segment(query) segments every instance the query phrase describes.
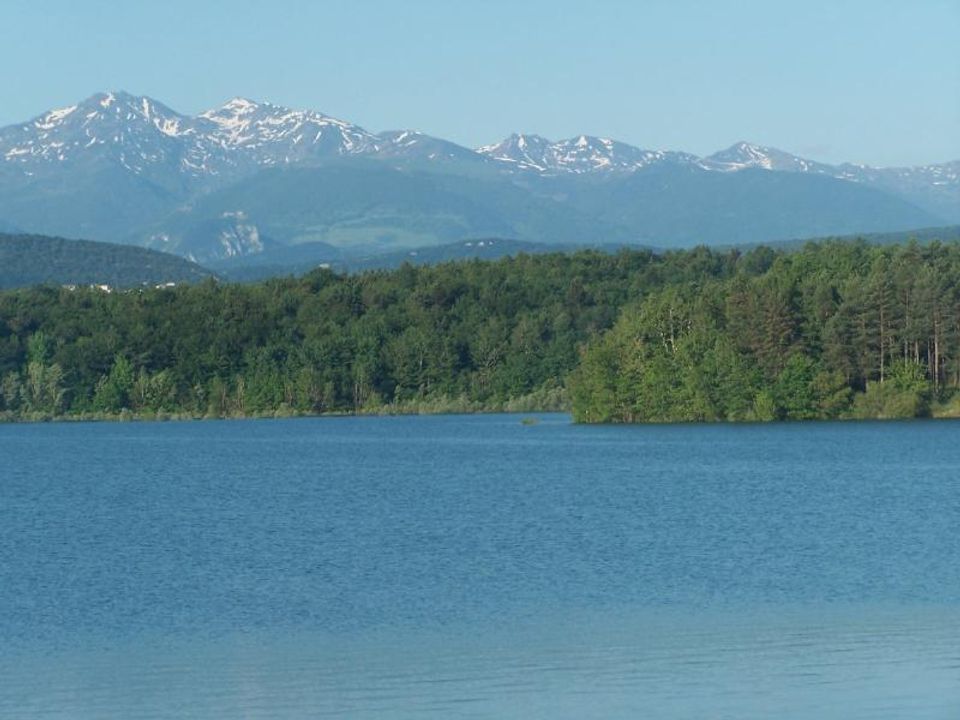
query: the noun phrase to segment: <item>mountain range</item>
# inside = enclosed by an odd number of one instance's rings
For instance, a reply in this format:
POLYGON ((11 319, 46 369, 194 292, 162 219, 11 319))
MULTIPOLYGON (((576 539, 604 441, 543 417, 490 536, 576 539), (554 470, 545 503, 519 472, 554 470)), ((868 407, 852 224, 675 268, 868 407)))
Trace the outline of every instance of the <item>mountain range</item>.
POLYGON ((199 262, 217 262, 256 255, 268 258, 296 252, 297 256, 391 252, 488 237, 558 244, 642 244, 662 247, 786 240, 801 237, 892 231, 960 222, 960 161, 909 168, 873 168, 855 164, 828 165, 744 141, 707 157, 674 151, 641 149, 615 140, 584 135, 557 142, 525 133, 474 150, 411 130, 376 133, 324 114, 238 98, 195 116, 184 115, 151 98, 113 92, 99 93, 79 103, 0 129, 0 229, 110 241, 170 251, 199 262))

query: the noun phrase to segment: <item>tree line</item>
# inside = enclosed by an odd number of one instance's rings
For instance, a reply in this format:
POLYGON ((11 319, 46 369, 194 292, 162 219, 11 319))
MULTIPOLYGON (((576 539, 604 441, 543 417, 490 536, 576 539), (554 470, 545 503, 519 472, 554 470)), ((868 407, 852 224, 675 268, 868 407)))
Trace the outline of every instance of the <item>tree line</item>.
POLYGON ((949 411, 960 384, 960 246, 935 243, 877 247, 861 242, 824 242, 789 251, 761 247, 745 252, 702 248, 659 254, 641 250, 517 256, 492 262, 477 260, 347 275, 319 269, 304 276, 243 285, 207 281, 173 288, 114 292, 46 286, 0 293, 0 417, 17 420, 56 417, 217 417, 332 413, 563 409, 571 406, 576 420, 588 422, 739 420, 914 416, 949 411))

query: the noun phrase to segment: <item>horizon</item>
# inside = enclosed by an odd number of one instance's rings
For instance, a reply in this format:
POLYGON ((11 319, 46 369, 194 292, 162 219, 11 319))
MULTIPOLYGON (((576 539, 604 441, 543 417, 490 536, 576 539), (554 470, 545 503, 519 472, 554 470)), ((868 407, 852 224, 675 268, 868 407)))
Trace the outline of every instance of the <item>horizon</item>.
POLYGON ((783 10, 757 2, 671 5, 653 3, 637 8, 612 1, 590 10, 535 1, 516 9, 491 32, 477 33, 507 5, 452 9, 432 1, 401 8, 375 2, 360 23, 345 9, 290 1, 265 18, 241 7, 225 15, 219 2, 197 8, 178 1, 161 8, 121 8, 100 14, 59 1, 38 8, 16 0, 0 14, 7 27, 45 27, 45 63, 23 63, 35 49, 34 33, 17 33, 0 51, 0 57, 20 68, 0 112, 0 126, 14 125, 113 87, 154 98, 183 114, 195 115, 232 97, 246 97, 286 107, 313 110, 378 132, 406 127, 474 149, 519 132, 555 139, 585 135, 611 138, 642 148, 686 151, 703 157, 743 141, 831 164, 850 163, 879 167, 939 164, 960 158, 960 61, 951 41, 960 31, 960 5, 934 0, 909 6, 857 1, 838 7, 824 1, 783 10), (163 52, 146 52, 159 36, 166 41, 163 52), (255 41, 257 52, 244 52, 255 41))

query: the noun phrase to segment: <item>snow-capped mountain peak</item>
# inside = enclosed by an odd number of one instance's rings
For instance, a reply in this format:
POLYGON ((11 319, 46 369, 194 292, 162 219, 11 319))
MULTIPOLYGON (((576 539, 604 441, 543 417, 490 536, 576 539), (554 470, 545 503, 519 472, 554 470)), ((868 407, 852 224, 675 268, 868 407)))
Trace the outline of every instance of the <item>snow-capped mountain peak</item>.
MULTIPOLYGON (((249 125, 255 115, 266 109, 268 114, 271 105, 240 97, 235 97, 218 107, 207 110, 198 115, 199 119, 210 121, 220 127, 228 128, 249 125)), ((286 107, 280 109, 286 111, 286 107)))
POLYGON ((476 152, 496 161, 512 165, 520 169, 529 170, 544 171, 550 169, 552 142, 536 134, 512 134, 501 142, 477 148, 476 152))
POLYGON ((745 166, 757 166, 769 169, 773 169, 772 155, 774 151, 769 148, 746 142, 740 141, 725 149, 711 155, 708 159, 718 163, 745 166))
POLYGON ((555 174, 568 173, 580 174, 606 171, 630 172, 651 164, 667 160, 685 160, 692 157, 685 154, 641 149, 606 137, 597 137, 583 134, 569 139, 553 142, 536 135, 519 135, 515 134, 496 144, 478 148, 477 152, 503 164, 510 168, 555 174))
POLYGON ((580 135, 575 138, 554 143, 553 149, 556 160, 555 164, 558 169, 576 173, 583 173, 601 170, 622 171, 632 171, 663 159, 664 153, 656 151, 644 150, 609 138, 584 135, 580 135))
POLYGON ((48 111, 28 122, 0 129, 0 157, 23 168, 28 174, 40 171, 52 163, 58 164, 75 161, 95 155, 110 157, 129 170, 139 173, 149 164, 166 161, 180 154, 179 138, 191 130, 192 120, 151 99, 118 91, 96 94, 75 105, 48 111))
MULTIPOLYGON (((256 111, 262 104, 251 99, 237 96, 229 100, 218 110, 231 112, 241 114, 256 111)), ((207 116, 208 113, 202 113, 201 116, 207 116)), ((215 110, 207 112, 217 112, 215 110)))
POLYGON ((316 162, 328 157, 377 151, 377 137, 357 126, 313 111, 302 111, 239 97, 195 117, 182 115, 148 97, 117 91, 96 94, 75 105, 51 110, 26 123, 0 129, 0 157, 29 175, 47 171, 48 166, 105 156, 134 174, 184 174, 188 179, 210 176, 225 178, 247 173, 261 166, 316 162))
POLYGON ((741 141, 704 159, 703 168, 725 171, 734 171, 749 168, 761 168, 766 170, 800 172, 813 172, 822 173, 827 172, 829 166, 799 157, 777 149, 741 141))
POLYGON ((290 109, 286 107, 237 97, 217 108, 201 113, 200 119, 212 124, 207 130, 207 134, 216 144, 229 149, 243 148, 251 152, 253 161, 263 165, 281 164, 323 155, 350 154, 367 151, 376 144, 376 136, 357 126, 315 111, 290 109))

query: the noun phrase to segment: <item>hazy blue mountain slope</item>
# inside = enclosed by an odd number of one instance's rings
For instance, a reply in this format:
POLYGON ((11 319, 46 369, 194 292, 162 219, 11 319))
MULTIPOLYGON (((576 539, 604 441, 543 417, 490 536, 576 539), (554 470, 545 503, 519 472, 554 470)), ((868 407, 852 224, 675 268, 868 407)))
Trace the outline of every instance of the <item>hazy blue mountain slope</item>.
POLYGON ((94 162, 82 167, 69 169, 60 174, 51 173, 39 178, 23 178, 13 182, 0 183, 0 215, 15 227, 42 234, 72 237, 94 237, 100 240, 122 242, 131 234, 131 229, 140 227, 166 216, 185 201, 187 196, 156 184, 145 178, 126 174, 104 163, 94 162))
POLYGON ((399 168, 372 161, 356 161, 311 168, 270 169, 200 199, 188 211, 174 213, 138 242, 205 262, 262 253, 267 256, 284 246, 318 242, 337 248, 347 257, 489 237, 562 244, 639 244, 659 247, 766 242, 804 237, 887 231, 942 225, 940 218, 887 193, 859 184, 821 175, 749 169, 734 173, 719 173, 688 165, 666 164, 604 178, 482 178, 399 168))
POLYGON ((230 257, 220 245, 206 243, 204 228, 241 217, 248 228, 256 227, 258 236, 285 246, 319 242, 357 252, 426 246, 476 237, 505 237, 560 242, 576 242, 629 239, 626 231, 597 220, 566 204, 535 195, 503 178, 488 179, 444 173, 431 173, 400 168, 374 161, 356 161, 311 168, 267 169, 232 186, 200 198, 188 211, 175 213, 139 241, 203 261, 230 257))
POLYGON ((876 168, 858 167, 859 181, 866 185, 878 188, 905 199, 930 212, 950 222, 960 222, 960 160, 947 163, 917 168, 876 168))
MULTIPOLYGON (((370 269, 394 268, 406 263, 425 265, 474 259, 494 259, 521 253, 532 254, 578 251, 588 249, 609 253, 618 252, 626 246, 614 244, 556 244, 497 238, 487 238, 377 254, 348 254, 341 249, 319 243, 312 243, 288 247, 276 246, 263 254, 237 257, 219 261, 210 266, 223 278, 230 281, 249 282, 268 278, 304 274, 322 264, 340 271, 358 272, 370 269)), ((732 246, 744 251, 762 245, 779 249, 800 248, 808 243, 840 240, 851 242, 862 240, 872 244, 904 244, 914 241, 924 245, 933 242, 960 242, 960 225, 914 229, 885 233, 861 233, 849 235, 794 239, 774 242, 742 243, 732 246)), ((650 251, 657 252, 664 249, 650 247, 650 251)))
POLYGON ((747 169, 734 173, 716 173, 693 166, 654 166, 626 176, 565 189, 567 201, 585 213, 600 218, 607 223, 633 230, 635 241, 661 247, 762 242, 821 236, 895 230, 941 225, 940 218, 890 194, 858 184, 820 175, 747 169))

